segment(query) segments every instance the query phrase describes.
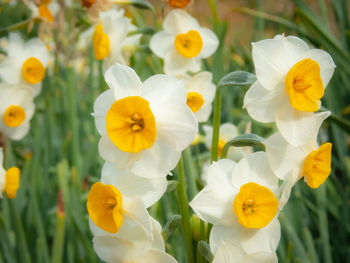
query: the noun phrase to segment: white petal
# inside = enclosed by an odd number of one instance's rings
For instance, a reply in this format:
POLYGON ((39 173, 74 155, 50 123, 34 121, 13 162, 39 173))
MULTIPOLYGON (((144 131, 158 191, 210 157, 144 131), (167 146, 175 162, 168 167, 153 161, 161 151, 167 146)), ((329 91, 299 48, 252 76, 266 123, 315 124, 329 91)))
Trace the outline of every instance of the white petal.
POLYGON ((166 107, 158 108, 153 112, 155 116, 156 120, 157 130, 157 134, 159 141, 164 142, 174 147, 177 151, 181 151, 185 149, 195 138, 198 131, 198 124, 192 112, 186 104, 178 101, 174 101, 169 99, 162 104, 167 106, 166 107))
POLYGON ((279 195, 278 210, 281 211, 287 203, 290 197, 293 186, 295 185, 300 178, 300 174, 299 171, 297 171, 293 170, 287 174, 286 179, 279 188, 280 195, 279 193, 279 195))
POLYGON ((106 115, 108 111, 116 99, 115 98, 112 90, 108 90, 99 95, 99 96, 96 100, 94 106, 94 111, 93 115, 95 120, 95 124, 98 131, 100 135, 104 135, 107 134, 106 129, 106 115))
POLYGON ((201 65, 201 61, 200 58, 196 57, 192 58, 187 58, 183 56, 175 50, 170 51, 172 52, 167 53, 165 57, 164 58, 164 69, 165 73, 171 75, 176 76, 184 74, 188 71, 192 72, 196 72, 200 70, 201 65))
POLYGON ((162 227, 159 222, 151 217, 153 229, 153 239, 151 245, 154 249, 162 250, 163 251, 165 250, 165 246, 164 241, 162 234, 162 227))
POLYGON ((186 91, 183 85, 180 81, 175 78, 171 76, 161 74, 157 74, 150 77, 143 83, 143 87, 141 92, 141 96, 150 102, 150 106, 153 112, 158 110, 161 111, 168 106, 167 103, 169 101, 173 101, 182 102, 184 105, 186 102, 186 91))
POLYGON ((274 252, 277 248, 281 235, 281 227, 279 222, 277 218, 274 218, 266 227, 259 229, 250 229, 242 228, 241 239, 241 243, 243 248, 247 254, 262 252, 274 252))
POLYGON ((236 164, 234 161, 227 159, 222 159, 217 162, 215 162, 209 166, 210 167, 206 170, 207 176, 207 185, 220 188, 223 185, 230 188, 231 193, 234 189, 232 187, 231 179, 232 175, 232 171, 236 164))
POLYGON ((174 35, 176 35, 182 33, 186 33, 190 30, 193 29, 198 30, 200 26, 199 25, 196 19, 195 19, 187 13, 185 11, 178 9, 176 9, 172 11, 165 17, 163 27, 166 31, 174 35))
POLYGON ((101 182, 105 184, 110 184, 114 186, 119 189, 122 194, 129 197, 135 196, 139 196, 143 202, 146 208, 147 208, 155 203, 161 198, 165 191, 167 186, 167 182, 166 178, 147 179, 136 175, 128 169, 120 170, 121 169, 116 169, 114 164, 106 162, 102 169, 101 182))
POLYGON ((239 135, 239 134, 238 130, 236 126, 230 123, 225 123, 221 125, 220 128, 219 138, 225 141, 226 142, 230 141, 230 140, 239 135))
POLYGON ((136 248, 133 243, 127 240, 118 238, 111 236, 99 236, 93 238, 93 243, 94 249, 96 253, 103 261, 108 262, 130 262, 135 259, 134 255, 136 248))
POLYGON ((266 123, 274 122, 277 110, 283 105, 290 102, 289 101, 288 97, 284 90, 284 86, 281 84, 274 89, 270 91, 264 88, 261 83, 257 81, 250 87, 246 94, 244 98, 244 108, 246 108, 250 116, 255 120, 266 123))
MULTIPOLYGON (((131 198, 123 196, 123 217, 129 217, 140 225, 141 225, 150 238, 152 237, 153 233, 153 229, 152 222, 151 218, 146 209, 142 200, 137 196, 131 198)), ((120 231, 122 231, 121 228, 120 231)))
POLYGON ((210 149, 211 147, 212 141, 213 127, 212 127, 208 125, 203 125, 203 130, 205 133, 205 142, 204 142, 207 148, 210 149))
POLYGON ((278 84, 282 81, 290 68, 295 64, 302 53, 306 52, 309 48, 303 41, 298 38, 294 37, 278 37, 274 39, 268 39, 257 42, 252 44, 253 47, 252 52, 255 69, 258 81, 261 83, 264 88, 268 90, 272 90, 278 84))
POLYGON ((227 243, 232 245, 235 246, 241 246, 240 241, 240 226, 237 221, 233 226, 229 227, 220 226, 216 226, 214 225, 210 233, 209 241, 210 243, 210 247, 214 254, 218 250, 223 243, 227 243))
POLYGON ((212 112, 212 105, 210 104, 208 105, 203 105, 201 109, 194 113, 195 116, 198 122, 201 123, 208 121, 209 118, 212 112))
POLYGON ((207 186, 198 193, 190 203, 190 205, 195 212, 203 221, 208 222, 215 225, 220 225, 229 226, 233 224, 235 219, 235 215, 233 209, 233 203, 236 192, 231 192, 222 184, 222 188, 214 187, 207 186))
POLYGON ((217 37, 214 32, 206 28, 200 28, 198 31, 202 38, 203 44, 202 50, 200 52, 199 57, 204 58, 206 58, 214 54, 218 47, 219 43, 219 41, 217 37))
POLYGON ((169 53, 173 48, 174 50, 174 41, 175 37, 171 34, 166 31, 160 31, 153 36, 150 41, 150 47, 153 53, 154 53, 159 57, 164 58, 168 52, 169 53))
POLYGON ((7 49, 8 57, 10 57, 18 55, 18 51, 21 50, 23 50, 24 42, 19 32, 11 32, 9 35, 9 37, 7 49))
POLYGON ((142 177, 149 178, 155 178, 164 177, 168 174, 170 174, 170 171, 174 169, 180 157, 181 152, 176 150, 172 147, 167 144, 159 142, 155 142, 151 149, 144 150, 139 160, 134 163, 131 169, 132 172, 142 177))
POLYGON ((119 64, 115 64, 108 69, 104 76, 106 81, 108 85, 113 91, 114 95, 116 99, 120 99, 129 96, 139 96, 141 91, 142 83, 140 79, 133 69, 129 67, 119 64))
POLYGON ((332 58, 328 53, 322 50, 318 49, 311 49, 303 54, 302 59, 306 58, 310 58, 314 60, 319 64, 321 77, 324 87, 325 89, 333 75, 335 67, 336 67, 332 58))
POLYGON ((219 248, 216 253, 212 262, 213 263, 232 263, 233 261, 239 263, 244 263, 242 262, 243 254, 244 252, 237 246, 232 245, 224 242, 219 248))
POLYGON ((26 58, 33 57, 37 58, 42 63, 44 67, 47 67, 49 60, 49 55, 48 50, 42 41, 38 38, 31 38, 25 45, 25 50, 26 58))
POLYGON ((153 249, 150 249, 145 255, 142 261, 142 263, 177 263, 177 262, 173 257, 166 253, 162 251, 153 249))
POLYGON ((317 136, 318 131, 322 123, 330 114, 331 112, 313 113, 298 111, 293 108, 288 104, 286 104, 279 108, 276 115, 276 124, 283 137, 291 144, 296 147, 313 142, 317 136))
POLYGON ((22 79, 21 72, 21 64, 20 66, 17 60, 16 62, 16 58, 12 57, 6 57, 0 64, 0 76, 3 81, 9 84, 15 85, 20 83, 22 79))
POLYGON ((200 93, 203 97, 205 102, 203 103, 207 104, 211 104, 213 102, 215 95, 216 87, 212 82, 212 73, 204 71, 197 74, 188 80, 186 84, 186 88, 187 92, 195 92, 200 93))
POLYGON ((308 153, 303 151, 303 149, 299 147, 294 147, 287 142, 282 136, 279 132, 277 132, 265 140, 266 152, 269 162, 272 168, 279 179, 284 180, 287 178, 289 172, 295 169, 297 169, 300 173, 303 167, 304 161, 308 153))
POLYGON ((121 169, 131 167, 135 162, 141 158, 141 153, 132 153, 124 152, 120 150, 114 144, 107 135, 103 135, 100 140, 99 142, 98 149, 101 156, 105 161, 111 162, 115 164, 117 169, 121 169))
POLYGON ((238 189, 243 185, 247 183, 253 182, 268 188, 273 192, 277 192, 278 184, 278 179, 275 175, 269 164, 266 153, 264 152, 256 152, 246 156, 239 161, 233 169, 232 176, 232 185, 238 189))

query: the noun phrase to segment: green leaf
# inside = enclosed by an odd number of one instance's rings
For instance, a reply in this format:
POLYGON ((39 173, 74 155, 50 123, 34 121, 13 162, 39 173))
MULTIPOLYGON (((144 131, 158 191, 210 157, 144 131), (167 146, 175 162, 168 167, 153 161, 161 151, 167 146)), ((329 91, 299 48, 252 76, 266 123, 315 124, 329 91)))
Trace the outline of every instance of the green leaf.
POLYGON ((238 136, 233 139, 225 144, 225 145, 222 152, 221 158, 226 158, 228 151, 229 148, 233 146, 236 147, 250 146, 254 146, 261 149, 261 150, 265 151, 265 146, 264 141, 265 139, 255 134, 244 134, 239 136, 238 136))
POLYGON ((167 241, 176 230, 181 224, 181 216, 179 215, 173 215, 170 220, 167 222, 162 231, 162 235, 165 242, 167 241))
POLYGON ((208 243, 202 240, 198 242, 198 249, 200 253, 208 262, 212 262, 212 261, 214 257, 211 251, 208 243))
POLYGON ((247 86, 251 85, 256 81, 256 77, 255 75, 248 72, 242 71, 235 71, 226 75, 220 80, 218 84, 218 88, 228 87, 239 86, 247 86))
POLYGON ((119 4, 125 4, 134 6, 139 8, 146 9, 153 9, 152 3, 151 5, 147 0, 115 0, 112 2, 119 4))
POLYGON ((176 189, 178 182, 175 180, 168 180, 168 182, 166 192, 170 192, 176 189))

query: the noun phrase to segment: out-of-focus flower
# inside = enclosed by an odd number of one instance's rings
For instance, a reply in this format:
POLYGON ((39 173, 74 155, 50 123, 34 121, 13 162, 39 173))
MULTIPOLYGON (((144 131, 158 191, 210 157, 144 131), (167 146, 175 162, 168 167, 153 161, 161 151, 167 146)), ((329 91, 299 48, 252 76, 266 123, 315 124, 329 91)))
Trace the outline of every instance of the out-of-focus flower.
POLYGON ((212 103, 214 99, 215 95, 215 91, 216 87, 212 82, 212 74, 209 72, 201 72, 192 77, 185 75, 182 78, 184 81, 187 93, 187 104, 194 114, 198 122, 206 122, 208 119, 212 111, 212 103))
POLYGON ((94 234, 93 245, 98 256, 104 261, 108 263, 123 262, 146 263, 177 263, 175 259, 165 252, 165 248, 163 239, 161 233, 162 230, 160 224, 151 217, 153 230, 151 237, 137 224, 132 224, 128 225, 124 232, 112 235, 107 235, 96 229, 92 229, 94 234))
POLYGON ((113 8, 113 1, 109 0, 81 0, 82 6, 86 8, 87 8, 88 15, 91 21, 96 22, 99 20, 99 16, 101 12, 104 12, 109 10, 113 8))
POLYGON ((164 70, 166 74, 174 75, 175 76, 184 74, 188 71, 195 72, 199 71, 201 67, 201 59, 211 56, 217 49, 219 42, 215 34, 210 30, 199 25, 197 21, 183 10, 176 9, 170 12, 166 17, 163 24, 164 30, 157 33, 153 36, 150 42, 150 47, 156 55, 164 59, 164 70))
POLYGON ((278 259, 275 252, 262 252, 250 254, 249 255, 241 248, 232 244, 227 243, 223 242, 217 249, 214 256, 213 263, 233 263, 231 262, 240 263, 277 263, 278 259))
MULTIPOLYGON (((222 151, 226 143, 233 139, 235 137, 239 135, 239 134, 238 130, 236 126, 230 123, 225 123, 220 126, 219 139, 218 151, 218 155, 221 156, 222 151)), ((247 153, 243 147, 230 147, 228 151, 227 158, 235 161, 239 161, 242 157, 249 153, 250 153, 250 149, 247 153)), ((205 144, 208 149, 211 149, 212 138, 213 128, 210 126, 206 125, 202 127, 205 132, 205 144)))
POLYGON ((99 143, 99 151, 102 157, 107 161, 115 164, 118 169, 130 168, 131 172, 143 177, 164 177, 176 166, 180 156, 180 152, 186 148, 195 138, 198 128, 198 124, 193 114, 186 104, 186 91, 181 82, 171 76, 159 75, 151 76, 143 84, 133 69, 116 63, 106 71, 105 79, 110 89, 99 96, 95 102, 93 114, 98 132, 102 137, 99 143))
POLYGON ((1 83, 0 86, 0 128, 0 132, 11 139, 18 140, 24 137, 28 133, 30 126, 30 121, 34 113, 35 106, 33 102, 33 96, 31 91, 25 87, 21 85, 12 85, 1 83))
POLYGON ((108 185, 98 182, 91 187, 88 197, 87 208, 91 221, 99 228, 107 233, 117 233, 129 223, 123 224, 129 220, 135 221, 138 224, 148 233, 152 233, 152 228, 150 218, 142 200, 141 200, 139 196, 129 196, 125 191, 121 192, 119 189, 112 185, 108 185))
POLYGON ((3 150, 4 149, 0 148, 0 196, 2 199, 2 193, 5 192, 8 198, 12 198, 10 199, 16 198, 16 194, 20 184, 20 176, 21 170, 17 167, 12 167, 10 168, 6 171, 3 167, 3 150))
POLYGON ((52 23, 54 22, 54 18, 57 13, 59 10, 59 4, 54 0, 55 1, 49 0, 43 0, 39 1, 38 5, 32 1, 24 1, 24 2, 32 12, 32 18, 41 20, 44 22, 48 23, 52 23))
POLYGON ((95 27, 90 29, 85 33, 83 34, 83 38, 91 37, 93 41, 94 54, 97 60, 104 60, 104 67, 105 69, 117 62, 123 64, 127 64, 123 51, 126 47, 138 45, 141 35, 142 34, 136 34, 128 37, 128 33, 137 29, 135 25, 131 24, 131 20, 124 15, 124 10, 120 9, 113 9, 108 11, 99 13, 99 22, 95 27))
POLYGON ((169 5, 175 8, 184 8, 188 6, 189 4, 195 2, 192 0, 168 0, 169 5))
POLYGON ((214 225, 210 235, 211 248, 215 250, 215 246, 219 246, 223 242, 233 244, 242 248, 248 254, 262 252, 275 252, 280 238, 280 225, 277 217, 278 201, 276 195, 278 192, 278 180, 270 167, 265 153, 261 152, 257 152, 246 156, 237 164, 231 160, 225 159, 211 165, 208 171, 207 186, 190 202, 190 206, 201 219, 214 225))
POLYGON ((40 91, 41 87, 41 83, 45 75, 49 59, 49 56, 47 48, 38 38, 34 38, 25 43, 18 33, 10 33, 9 40, 7 47, 8 56, 0 63, 0 77, 5 82, 12 85, 25 84, 30 87, 34 95, 37 95, 40 91))
POLYGON ((244 107, 246 107, 250 116, 255 120, 267 123, 270 122, 275 122, 283 137, 294 146, 299 146, 307 143, 313 135, 309 132, 320 125, 320 118, 317 118, 313 112, 317 111, 320 107, 324 90, 332 76, 334 71, 335 65, 331 57, 327 52, 317 49, 310 49, 305 42, 298 38, 292 36, 286 37, 279 35, 272 39, 266 39, 253 44, 253 59, 257 77, 257 81, 247 92, 244 99, 244 107))
MULTIPOLYGON (((295 147, 286 141, 281 134, 278 132, 268 138, 265 142, 268 159, 271 166, 278 178, 285 181, 281 188, 282 190, 282 199, 280 203, 280 210, 285 205, 289 198, 291 189, 296 182, 301 178, 304 177, 308 186, 312 188, 317 188, 322 184, 323 184, 330 174, 331 170, 331 155, 332 143, 325 143, 318 147, 316 140, 317 133, 314 132, 315 136, 309 143, 299 147, 295 147)), ((330 114, 326 112, 325 114, 330 114)))

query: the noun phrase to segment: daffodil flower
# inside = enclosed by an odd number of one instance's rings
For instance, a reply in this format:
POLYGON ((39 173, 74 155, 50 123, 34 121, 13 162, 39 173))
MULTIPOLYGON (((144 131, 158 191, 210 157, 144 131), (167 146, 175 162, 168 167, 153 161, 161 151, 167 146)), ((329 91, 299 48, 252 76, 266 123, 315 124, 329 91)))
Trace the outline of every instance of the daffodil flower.
POLYGON ((97 231, 101 231, 104 233, 117 234, 117 236, 123 236, 123 234, 130 224, 138 224, 148 233, 152 233, 152 227, 149 215, 143 202, 139 196, 130 196, 123 186, 118 188, 113 185, 109 184, 108 185, 101 182, 96 182, 91 188, 88 197, 87 208, 90 218, 90 225, 92 232, 97 231))
MULTIPOLYGON (((237 128, 234 124, 229 123, 225 123, 220 126, 219 136, 218 155, 221 156, 222 151, 226 143, 227 143, 235 137, 239 135, 239 132, 237 128)), ((239 161, 244 156, 250 152, 249 150, 247 153, 243 147, 230 147, 228 151, 227 158, 235 161, 239 161)), ((213 129, 211 126, 205 125, 203 129, 205 133, 205 144, 208 149, 211 149, 212 137, 213 129)))
MULTIPOLYGON (((332 144, 328 142, 318 146, 316 141, 317 133, 313 131, 314 137, 309 143, 299 147, 295 147, 285 140, 281 134, 282 133, 277 132, 265 140, 266 151, 270 165, 278 178, 285 181, 281 188, 282 196, 283 198, 280 204, 280 208, 281 210, 288 200, 290 195, 291 189, 298 180, 303 177, 308 186, 312 188, 317 188, 322 184, 323 184, 330 174, 331 170, 331 154, 332 144)), ((330 114, 327 111, 325 114, 330 114)))
POLYGON ((153 36, 150 42, 150 48, 156 55, 164 59, 164 70, 166 74, 174 75, 175 76, 184 74, 188 71, 193 72, 199 71, 201 67, 201 59, 211 56, 217 49, 219 42, 215 34, 210 30, 200 26, 196 20, 184 11, 179 9, 177 9, 170 12, 166 17, 163 24, 164 30, 157 33, 153 36))
POLYGON ((187 104, 194 114, 198 122, 206 122, 209 118, 212 111, 212 103, 214 99, 215 95, 215 91, 216 87, 212 82, 212 74, 209 72, 202 72, 197 74, 192 77, 185 75, 181 77, 184 81, 186 89, 187 95, 187 104))
POLYGON ((30 127, 30 121, 34 113, 35 107, 33 100, 32 92, 28 89, 22 85, 12 85, 1 83, 0 86, 0 132, 11 139, 15 140, 19 140, 25 136, 28 132, 30 127))
POLYGON ((277 218, 278 204, 278 200, 276 196, 278 192, 278 180, 268 163, 266 154, 262 152, 257 152, 246 156, 237 163, 227 159, 220 160, 220 161, 211 165, 208 171, 207 186, 191 201, 190 205, 198 216, 203 220, 212 224, 213 226, 210 237, 211 248, 215 250, 215 244, 219 245, 223 242, 230 243, 242 248, 248 254, 263 252, 275 252, 280 238, 280 225, 277 218))
POLYGON ((55 15, 58 13, 59 9, 59 5, 56 1, 48 0, 41 0, 38 6, 33 1, 25 2, 30 10, 32 11, 32 18, 36 18, 48 23, 53 23, 55 15))
POLYGON ((45 45, 38 38, 34 38, 25 43, 18 33, 10 33, 9 40, 7 47, 8 56, 0 63, 0 76, 3 81, 9 84, 16 85, 18 84, 30 86, 35 96, 40 92, 41 87, 41 83, 45 75, 49 59, 48 51, 45 45))
POLYGON ((213 259, 212 263, 232 263, 233 261, 236 263, 277 263, 278 259, 275 252, 262 252, 250 254, 247 254, 243 249, 239 247, 229 243, 223 242, 217 249, 214 255, 214 259, 213 259))
POLYGON ((122 263, 126 263, 130 262, 137 263, 177 263, 175 259, 165 252, 164 242, 161 233, 162 229, 159 223, 151 217, 152 222, 153 232, 151 238, 139 225, 130 225, 126 231, 124 236, 106 235, 100 232, 94 232, 94 237, 93 242, 94 248, 98 256, 104 261, 108 263, 113 263, 117 262, 122 263))
POLYGON ((286 37, 279 35, 272 39, 268 39, 253 43, 253 59, 257 77, 257 81, 247 92, 244 99, 244 107, 247 108, 249 115, 255 120, 266 123, 275 122, 283 137, 293 145, 298 146, 302 145, 308 142, 313 135, 309 132, 320 125, 320 118, 316 116, 315 111, 319 110, 324 91, 334 72, 335 65, 331 57, 327 52, 317 49, 310 49, 305 42, 298 38, 292 36, 286 37))
POLYGON ((186 104, 186 90, 177 79, 164 75, 154 75, 142 83, 134 70, 128 67, 117 64, 108 69, 105 75, 105 79, 110 89, 99 96, 95 102, 93 114, 98 132, 102 137, 99 143, 99 151, 103 159, 114 164, 118 169, 129 168, 131 172, 143 177, 165 177, 176 165, 180 156, 180 152, 186 148, 194 139, 198 129, 198 125, 193 114, 186 104))
POLYGON ((0 148, 0 198, 2 198, 3 191, 4 192, 5 192, 7 196, 7 197, 11 199, 16 198, 17 191, 19 187, 20 183, 20 176, 21 170, 17 167, 12 167, 7 170, 7 171, 3 168, 2 163, 3 165, 3 150, 4 149, 0 148))
POLYGON ((103 68, 106 69, 110 66, 117 62, 123 64, 127 64, 126 60, 123 53, 123 48, 131 45, 134 46, 138 44, 141 36, 141 34, 136 34, 128 37, 128 33, 137 29, 135 25, 131 24, 131 20, 124 16, 124 10, 115 8, 108 11, 99 13, 99 19, 96 25, 83 34, 85 40, 87 35, 92 38, 94 53, 97 60, 104 60, 103 68))

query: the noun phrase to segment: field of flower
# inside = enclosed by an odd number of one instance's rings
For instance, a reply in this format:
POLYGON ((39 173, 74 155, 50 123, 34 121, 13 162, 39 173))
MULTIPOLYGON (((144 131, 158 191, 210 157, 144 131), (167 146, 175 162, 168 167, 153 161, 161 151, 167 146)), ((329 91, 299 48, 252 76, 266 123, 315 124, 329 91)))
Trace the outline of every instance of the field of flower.
POLYGON ((350 262, 350 2, 346 0, 147 0, 3 0, 0 4, 0 263, 88 263, 92 262, 125 263, 276 263, 315 263, 350 262))

